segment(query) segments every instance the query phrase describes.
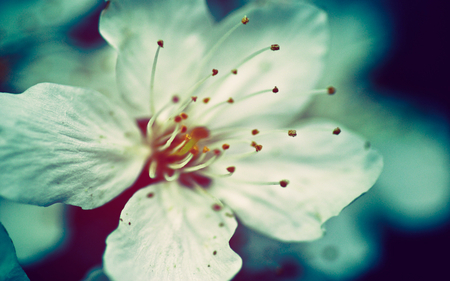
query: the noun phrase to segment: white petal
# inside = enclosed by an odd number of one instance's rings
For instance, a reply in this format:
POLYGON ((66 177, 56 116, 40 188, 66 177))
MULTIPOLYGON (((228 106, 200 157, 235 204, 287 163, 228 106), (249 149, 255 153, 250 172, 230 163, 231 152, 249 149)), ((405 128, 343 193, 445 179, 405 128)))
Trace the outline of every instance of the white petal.
POLYGON ((129 200, 122 212, 118 228, 107 238, 107 246, 104 258, 104 271, 113 280, 224 280, 231 279, 241 267, 241 258, 231 250, 228 243, 236 228, 237 223, 230 210, 226 207, 219 211, 214 211, 212 207, 215 201, 211 198, 194 190, 173 183, 154 185, 141 189, 129 200))
POLYGON ((11 240, 8 235, 8 234, 2 224, 0 222, 0 254, 1 252, 0 259, 0 280, 9 281, 16 281, 29 280, 27 276, 23 270, 20 266, 15 255, 14 247, 11 240))
POLYGON ((172 95, 176 94, 180 95, 196 82, 194 78, 193 71, 200 60, 204 50, 205 44, 201 34, 210 28, 210 19, 205 2, 201 0, 190 0, 180 1, 170 0, 146 1, 142 0, 124 1, 112 1, 102 14, 100 24, 100 31, 104 38, 120 52, 117 63, 117 79, 120 90, 131 107, 136 109, 132 112, 137 116, 148 116, 150 112, 149 105, 150 79, 152 65, 157 47, 157 40, 164 40, 164 47, 161 51, 156 70, 155 97, 156 108, 160 108, 162 104, 170 100, 172 95))
POLYGON ((62 204, 57 204, 47 207, 40 207, 31 205, 15 203, 4 199, 0 199, 0 220, 7 229, 10 236, 15 246, 17 257, 21 264, 27 264, 38 261, 53 250, 62 242, 64 234, 63 226, 64 222, 63 217, 64 209, 62 204))
POLYGON ((41 205, 48 205, 59 202, 80 206, 86 209, 98 207, 109 201, 134 182, 142 169, 148 150, 141 143, 141 134, 135 123, 116 105, 111 103, 102 95, 95 91, 52 84, 39 84, 18 95, 4 93, 0 93, 0 110, 2 117, 0 128, 0 195, 17 202, 41 205))
POLYGON ((279 92, 275 94, 271 92, 223 107, 227 109, 216 116, 211 123, 212 127, 241 121, 245 118, 253 121, 254 125, 264 123, 279 116, 292 118, 306 103, 310 96, 309 91, 314 88, 322 73, 329 38, 326 13, 312 6, 298 3, 279 3, 263 5, 249 5, 235 12, 221 23, 214 35, 218 36, 223 34, 240 21, 245 14, 249 17, 250 22, 238 28, 223 44, 211 60, 210 66, 219 69, 218 80, 221 75, 227 75, 246 57, 256 51, 274 44, 280 44, 280 50, 276 51, 268 50, 252 59, 237 69, 237 75, 231 75, 219 88, 211 90, 211 102, 218 101, 225 101, 230 97, 236 100, 245 96, 262 90, 271 89, 275 86, 279 87, 279 92))
POLYGON ((353 200, 372 186, 380 174, 382 167, 382 158, 375 150, 365 148, 365 142, 345 129, 338 135, 332 135, 334 125, 326 123, 312 123, 297 130, 297 137, 289 137, 286 130, 284 134, 272 133, 268 134, 260 133, 259 138, 255 138, 256 142, 263 145, 263 150, 246 159, 239 161, 226 160, 220 161, 214 166, 223 172, 226 166, 236 166, 236 171, 232 176, 221 181, 217 180, 211 193, 228 204, 237 214, 243 223, 271 237, 288 241, 299 241, 316 239, 322 235, 321 224, 331 217, 338 215, 341 210, 353 200), (289 185, 285 188, 276 185, 259 185, 249 184, 245 182, 278 182, 284 179, 290 180, 289 185))

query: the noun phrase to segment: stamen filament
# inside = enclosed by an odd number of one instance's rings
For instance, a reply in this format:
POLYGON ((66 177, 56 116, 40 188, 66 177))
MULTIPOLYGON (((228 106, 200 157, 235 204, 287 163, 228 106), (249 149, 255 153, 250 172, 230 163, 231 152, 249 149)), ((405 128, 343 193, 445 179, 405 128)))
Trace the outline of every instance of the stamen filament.
POLYGON ((152 161, 149 168, 149 177, 152 179, 156 178, 157 163, 156 161, 152 161))
POLYGON ((164 177, 166 181, 170 182, 178 179, 179 178, 179 174, 176 170, 172 176, 170 176, 166 173, 164 173, 164 177))
POLYGON ((162 151, 170 147, 170 146, 177 135, 179 131, 180 125, 179 123, 176 123, 175 128, 171 135, 171 136, 166 142, 164 146, 160 147, 159 146, 159 151, 162 151))
POLYGON ((221 209, 225 207, 224 206, 222 202, 218 199, 210 194, 203 188, 196 183, 197 182, 192 181, 193 186, 195 190, 201 194, 205 195, 213 200, 221 209))
POLYGON ((209 61, 220 46, 233 32, 243 24, 244 23, 240 22, 233 27, 219 39, 216 43, 209 51, 201 61, 202 62, 198 65, 201 66, 197 69, 204 69, 205 66, 208 61, 209 61))
POLYGON ((219 157, 216 155, 212 156, 212 157, 202 164, 195 166, 188 167, 183 170, 183 172, 187 172, 186 173, 200 170, 201 169, 208 167, 210 165, 215 162, 215 160, 219 157))
POLYGON ((194 156, 192 153, 189 153, 183 160, 177 163, 169 164, 167 166, 172 169, 175 170, 180 169, 187 165, 194 156))
POLYGON ((154 84, 156 69, 157 62, 160 50, 162 45, 163 44, 159 43, 163 41, 162 40, 158 41, 158 47, 154 58, 151 72, 150 89, 150 109, 151 113, 155 114, 154 95, 154 84))

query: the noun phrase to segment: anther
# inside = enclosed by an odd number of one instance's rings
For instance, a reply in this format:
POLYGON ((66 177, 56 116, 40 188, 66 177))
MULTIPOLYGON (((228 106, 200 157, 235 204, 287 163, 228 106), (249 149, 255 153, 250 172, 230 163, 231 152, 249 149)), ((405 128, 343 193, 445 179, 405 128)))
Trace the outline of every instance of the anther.
POLYGON ((182 134, 186 133, 187 129, 187 127, 183 125, 180 130, 180 133, 184 133, 182 134))
POLYGON ((261 151, 263 147, 262 145, 256 145, 254 146, 256 150, 256 152, 257 152, 261 151))
MULTIPOLYGON (((252 131, 252 135, 257 135, 259 132, 259 130, 255 129, 253 130, 252 131)), ((253 142, 252 145, 253 147, 253 142)), ((256 143, 255 144, 256 146, 256 143)))
POLYGON ((231 97, 226 101, 231 104, 235 102, 234 101, 231 97))
POLYGON ((273 93, 278 93, 279 91, 279 89, 275 86, 272 90, 273 93))
POLYGON ((202 152, 205 153, 209 152, 211 150, 206 146, 204 146, 202 152))
POLYGON ((210 98, 204 98, 203 101, 203 103, 207 104, 210 100, 210 98))
POLYGON ((297 135, 297 134, 296 130, 288 130, 288 135, 292 137, 298 136, 297 135))
POLYGON ((228 150, 230 147, 230 145, 228 144, 223 144, 222 147, 223 150, 228 150))
POLYGON ((191 98, 193 102, 196 102, 197 100, 197 96, 192 96, 191 98))
POLYGON ((183 112, 183 113, 180 114, 181 118, 185 120, 189 117, 188 116, 187 114, 183 112))
POLYGON ((191 154, 196 155, 198 154, 199 150, 197 146, 193 146, 195 147, 192 147, 189 151, 191 154))
POLYGON ((276 51, 280 50, 280 46, 277 44, 272 44, 270 47, 270 48, 272 51, 276 51))
POLYGON ((221 153, 222 152, 218 149, 214 149, 213 152, 216 156, 220 155, 221 153))
POLYGON ((213 203, 212 208, 214 211, 218 211, 222 210, 222 206, 218 204, 214 204, 213 203))
POLYGON ((327 93, 330 95, 332 95, 336 93, 336 88, 331 86, 327 88, 327 93))
POLYGON ((172 102, 174 103, 178 103, 179 101, 179 97, 176 95, 175 94, 172 98, 172 102))
POLYGON ((289 181, 287 180, 281 180, 279 183, 281 187, 285 188, 289 183, 289 181))
POLYGON ((174 117, 174 121, 177 123, 181 122, 182 121, 182 117, 178 115, 174 117))
POLYGON ((333 130, 333 134, 335 135, 339 135, 341 133, 341 129, 338 127, 337 127, 333 130))
POLYGON ((214 76, 218 74, 218 70, 217 69, 213 69, 212 72, 212 76, 214 76))
POLYGON ((257 143, 254 141, 252 141, 251 144, 252 147, 256 147, 257 143))
POLYGON ((234 173, 236 168, 233 166, 228 167, 226 168, 229 173, 234 173))
POLYGON ((157 43, 159 47, 163 48, 164 43, 163 40, 158 40, 157 43))
POLYGON ((249 18, 246 16, 244 16, 241 21, 243 25, 244 23, 244 25, 247 24, 249 22, 249 18))
POLYGON ((231 73, 235 75, 237 74, 237 69, 233 69, 232 71, 231 69, 231 73))

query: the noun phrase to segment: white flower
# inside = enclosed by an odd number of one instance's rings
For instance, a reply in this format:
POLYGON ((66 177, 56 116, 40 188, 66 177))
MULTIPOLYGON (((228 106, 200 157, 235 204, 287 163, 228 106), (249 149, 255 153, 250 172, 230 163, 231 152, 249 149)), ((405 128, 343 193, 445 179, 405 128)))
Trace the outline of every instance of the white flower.
POLYGON ((105 273, 114 280, 178 280, 231 279, 241 267, 241 259, 227 244, 237 225, 234 213, 245 224, 271 237, 285 241, 300 241, 316 239, 322 235, 321 225, 373 185, 382 168, 381 156, 367 146, 366 142, 344 129, 338 136, 336 126, 325 121, 303 122, 285 129, 312 94, 326 94, 330 89, 312 90, 322 71, 328 36, 324 12, 305 4, 254 5, 238 10, 217 26, 213 27, 203 0, 185 1, 112 1, 102 14, 100 29, 103 35, 118 52, 117 83, 120 94, 107 97, 95 91, 53 84, 39 84, 18 95, 4 94, 0 95, 0 111, 3 116, 0 128, 0 195, 20 202, 42 205, 63 202, 88 209, 103 205, 132 184, 143 169, 155 183, 137 191, 122 210, 118 228, 108 237, 104 261, 105 273), (146 136, 142 135, 135 121, 136 117, 148 120, 146 136))

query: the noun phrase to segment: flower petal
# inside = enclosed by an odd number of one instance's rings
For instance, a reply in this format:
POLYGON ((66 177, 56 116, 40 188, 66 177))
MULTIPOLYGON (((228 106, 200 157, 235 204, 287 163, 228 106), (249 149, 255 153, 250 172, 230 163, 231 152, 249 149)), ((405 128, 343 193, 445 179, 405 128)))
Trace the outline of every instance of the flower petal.
POLYGON ((0 253, 1 251, 0 260, 0 280, 9 281, 16 281, 29 280, 29 279, 19 264, 16 257, 14 247, 11 240, 8 235, 8 234, 2 224, 0 222, 0 253))
POLYGON ((288 137, 287 131, 281 135, 277 133, 261 134, 254 140, 264 146, 261 151, 243 160, 224 160, 215 165, 223 172, 226 166, 236 166, 236 171, 232 176, 214 185, 210 193, 224 201, 234 210, 243 223, 273 238, 288 241, 299 241, 319 238, 322 234, 321 225, 330 217, 338 215, 341 210, 353 200, 371 187, 380 174, 383 165, 381 156, 375 151, 366 147, 365 142, 345 129, 338 136, 331 134, 335 126, 330 123, 311 123, 297 130, 297 138, 288 137), (290 180, 288 186, 284 189, 277 183, 284 179, 290 180), (253 184, 248 182, 275 182, 275 185, 253 184))
POLYGON ((8 230, 10 237, 13 242, 16 249, 16 254, 18 259, 22 265, 39 261, 62 243, 64 236, 64 208, 62 204, 57 204, 47 207, 40 207, 31 205, 15 203, 5 199, 0 199, 0 220, 8 230))
POLYGON ((171 99, 171 95, 183 93, 189 87, 196 82, 192 71, 201 58, 205 45, 201 34, 210 28, 210 19, 205 2, 201 0, 187 0, 183 1, 169 0, 146 1, 142 0, 128 1, 110 1, 110 3, 101 15, 100 26, 100 32, 107 41, 118 50, 119 54, 117 64, 117 82, 124 99, 128 102, 136 116, 148 116, 150 112, 149 106, 150 80, 152 64, 158 46, 156 41, 164 39, 164 47, 161 51, 156 72, 155 93, 154 97, 157 110, 164 103, 171 99))
POLYGON ((18 95, 4 93, 0 93, 0 111, 2 115, 2 121, 0 125, 0 195, 14 201, 39 205, 48 205, 58 202, 76 205, 86 209, 98 207, 109 201, 134 182, 143 167, 148 151, 141 143, 141 134, 135 123, 116 105, 111 103, 100 93, 90 90, 52 84, 39 84, 18 95))
POLYGON ((231 97, 236 101, 243 97, 262 90, 273 89, 276 85, 280 91, 276 93, 269 92, 226 106, 210 123, 216 126, 228 125, 234 122, 241 124, 242 120, 246 120, 255 124, 267 123, 267 119, 273 119, 273 115, 292 118, 304 106, 311 95, 310 90, 314 88, 322 73, 324 66, 324 61, 327 51, 329 35, 326 14, 315 7, 299 3, 279 3, 253 3, 235 12, 224 20, 217 29, 214 36, 220 36, 240 22, 243 16, 247 15, 250 20, 246 25, 238 28, 219 48, 216 54, 212 57, 210 66, 219 69, 218 80, 221 75, 230 75, 222 85, 210 93, 211 97, 211 103, 215 101, 222 102, 231 97), (277 51, 266 50, 238 68, 239 63, 252 53, 264 48, 269 48, 273 44, 278 44, 281 48, 277 51), (230 70, 237 68, 237 75, 230 74, 230 70))
POLYGON ((194 190, 180 186, 174 183, 168 183, 149 186, 136 192, 126 205, 121 214, 119 226, 107 239, 107 246, 104 258, 104 271, 112 280, 222 280, 231 279, 241 267, 241 258, 230 249, 228 242, 236 229, 237 223, 230 210, 226 206, 216 212, 213 208, 215 201, 211 198, 194 190))

